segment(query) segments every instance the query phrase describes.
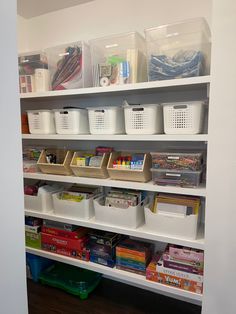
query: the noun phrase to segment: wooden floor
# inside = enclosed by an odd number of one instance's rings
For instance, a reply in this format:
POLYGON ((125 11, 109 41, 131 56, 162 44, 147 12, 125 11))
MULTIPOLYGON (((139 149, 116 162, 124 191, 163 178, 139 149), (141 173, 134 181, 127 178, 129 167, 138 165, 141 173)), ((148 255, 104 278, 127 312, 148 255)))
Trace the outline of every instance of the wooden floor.
POLYGON ((179 301, 156 294, 107 279, 102 279, 100 284, 87 300, 82 301, 77 297, 68 294, 58 289, 42 285, 29 280, 28 285, 29 314, 104 314, 201 314, 201 307, 179 301))

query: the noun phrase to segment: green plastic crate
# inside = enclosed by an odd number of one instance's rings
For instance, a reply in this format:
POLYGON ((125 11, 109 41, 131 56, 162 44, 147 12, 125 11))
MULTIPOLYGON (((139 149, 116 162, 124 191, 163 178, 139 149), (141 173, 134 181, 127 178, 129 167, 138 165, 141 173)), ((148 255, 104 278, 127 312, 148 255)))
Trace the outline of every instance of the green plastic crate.
POLYGON ((99 283, 101 278, 101 274, 92 271, 61 263, 58 262, 48 268, 40 274, 39 279, 42 284, 46 284, 54 287, 62 289, 69 293, 80 297, 80 299, 87 299, 89 294, 96 288, 99 283))

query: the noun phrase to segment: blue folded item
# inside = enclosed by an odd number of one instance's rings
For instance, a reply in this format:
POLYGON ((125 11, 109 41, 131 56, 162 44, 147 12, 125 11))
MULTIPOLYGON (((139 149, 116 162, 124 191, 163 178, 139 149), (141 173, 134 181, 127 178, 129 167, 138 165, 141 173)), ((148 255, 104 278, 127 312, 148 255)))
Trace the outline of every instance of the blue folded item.
POLYGON ((181 50, 171 58, 165 55, 152 55, 149 64, 149 79, 150 81, 170 79, 179 78, 190 77, 202 75, 203 69, 204 57, 202 51, 188 50, 184 50, 186 51, 181 50))

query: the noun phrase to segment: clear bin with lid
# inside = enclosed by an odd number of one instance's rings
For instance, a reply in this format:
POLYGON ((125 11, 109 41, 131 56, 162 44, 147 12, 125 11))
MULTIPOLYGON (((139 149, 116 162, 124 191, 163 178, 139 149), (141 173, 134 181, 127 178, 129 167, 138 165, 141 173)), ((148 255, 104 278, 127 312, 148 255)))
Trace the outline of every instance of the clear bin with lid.
POLYGON ((151 168, 152 174, 152 179, 154 184, 166 186, 165 185, 175 186, 186 187, 198 187, 200 183, 202 171, 179 170, 161 169, 157 169, 151 168))
POLYGON ((145 40, 141 35, 136 32, 131 32, 127 33, 114 35, 92 40, 91 39, 90 44, 92 55, 93 79, 94 86, 106 86, 116 84, 120 84, 133 83, 147 81, 146 56, 145 40))
POLYGON ((58 90, 73 89, 92 86, 92 78, 91 61, 90 50, 88 45, 82 41, 77 41, 79 42, 70 43, 49 48, 46 50, 48 55, 50 76, 51 88, 53 90, 58 90))
POLYGON ((45 51, 36 51, 38 52, 33 52, 21 54, 18 57, 19 79, 20 93, 39 92, 44 92, 49 90, 50 85, 48 65, 48 59, 47 55, 45 51))
POLYGON ((197 18, 147 29, 145 31, 148 59, 148 71, 149 81, 161 80, 206 75, 210 73, 210 30, 208 25, 204 18, 197 18))
POLYGON ((200 170, 203 162, 203 155, 201 152, 197 153, 189 153, 185 152, 181 153, 177 152, 151 152, 152 160, 152 168, 157 169, 187 170, 196 171, 200 170))

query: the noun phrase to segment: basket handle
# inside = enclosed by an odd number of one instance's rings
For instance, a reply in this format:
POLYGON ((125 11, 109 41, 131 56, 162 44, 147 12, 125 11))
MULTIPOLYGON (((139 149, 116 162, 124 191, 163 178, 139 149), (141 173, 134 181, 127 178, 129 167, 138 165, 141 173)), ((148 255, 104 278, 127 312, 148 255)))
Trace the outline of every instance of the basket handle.
POLYGON ((175 105, 174 104, 173 109, 186 109, 187 107, 187 105, 175 105))

